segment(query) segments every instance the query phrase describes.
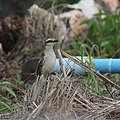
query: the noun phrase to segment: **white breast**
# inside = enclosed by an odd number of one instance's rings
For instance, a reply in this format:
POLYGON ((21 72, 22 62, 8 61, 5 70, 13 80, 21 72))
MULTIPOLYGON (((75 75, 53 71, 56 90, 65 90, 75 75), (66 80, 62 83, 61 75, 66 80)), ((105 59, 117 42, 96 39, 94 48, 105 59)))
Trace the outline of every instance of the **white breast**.
POLYGON ((42 68, 42 74, 46 76, 47 75, 53 72, 54 70, 55 65, 56 61, 56 56, 53 50, 53 48, 52 48, 48 50, 45 50, 44 64, 42 68))

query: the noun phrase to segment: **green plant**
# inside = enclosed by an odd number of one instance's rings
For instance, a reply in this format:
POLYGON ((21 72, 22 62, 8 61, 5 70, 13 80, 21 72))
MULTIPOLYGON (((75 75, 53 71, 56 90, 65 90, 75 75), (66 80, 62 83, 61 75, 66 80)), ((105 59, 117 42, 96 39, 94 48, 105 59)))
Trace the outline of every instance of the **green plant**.
MULTIPOLYGON (((77 54, 81 56, 81 59, 83 59, 83 57, 87 56, 87 60, 85 62, 88 66, 94 69, 95 67, 93 63, 92 64, 92 59, 95 55, 94 54, 95 50, 99 56, 99 50, 98 46, 94 44, 90 49, 88 48, 90 47, 84 44, 81 45, 80 41, 79 39, 75 39, 72 45, 75 50, 77 54), (87 51, 89 50, 89 52, 87 51)), ((101 83, 103 82, 97 79, 99 78, 97 78, 89 72, 87 71, 86 70, 87 74, 87 78, 86 76, 85 79, 84 78, 83 83, 86 88, 89 92, 100 94, 102 95, 103 94, 106 92, 106 89, 103 83, 101 83)))
MULTIPOLYGON (((119 35, 120 27, 120 13, 117 13, 113 15, 112 14, 102 13, 98 13, 100 14, 96 14, 96 19, 87 20, 82 22, 81 24, 88 24, 89 26, 87 39, 88 38, 93 42, 91 43, 96 44, 98 45, 100 49, 100 53, 102 57, 120 57, 120 33, 119 35)), ((85 44, 89 44, 89 43, 86 38, 85 43, 85 44)), ((89 46, 91 46, 90 44, 89 46)))
POLYGON ((22 82, 20 75, 17 74, 15 78, 15 81, 18 87, 19 85, 19 87, 23 86, 24 82, 23 80, 22 82))
POLYGON ((3 81, 1 82, 0 83, 0 111, 6 110, 7 111, 12 111, 16 105, 13 107, 12 101, 7 97, 6 98, 7 94, 6 96, 7 93, 11 95, 16 99, 16 95, 13 90, 8 86, 12 84, 11 83, 7 81, 3 81))

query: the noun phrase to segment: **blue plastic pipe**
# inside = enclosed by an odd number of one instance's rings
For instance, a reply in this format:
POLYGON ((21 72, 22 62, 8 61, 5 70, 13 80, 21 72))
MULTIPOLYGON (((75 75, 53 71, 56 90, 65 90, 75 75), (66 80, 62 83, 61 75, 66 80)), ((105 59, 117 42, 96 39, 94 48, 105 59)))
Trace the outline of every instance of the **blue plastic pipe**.
MULTIPOLYGON (((94 65, 95 70, 101 73, 120 73, 120 59, 115 59, 109 58, 111 59, 93 59, 91 60, 94 65)), ((67 58, 64 58, 64 64, 66 71, 69 71, 71 67, 72 69, 73 67, 74 72, 79 75, 81 74, 85 74, 85 73, 84 69, 80 66, 76 64, 67 58)), ((59 59, 56 59, 56 65, 54 71, 59 73, 60 71, 60 64, 59 59)), ((85 63, 87 60, 88 62, 88 57, 84 57, 82 58, 79 56, 76 57, 81 60, 85 63)))

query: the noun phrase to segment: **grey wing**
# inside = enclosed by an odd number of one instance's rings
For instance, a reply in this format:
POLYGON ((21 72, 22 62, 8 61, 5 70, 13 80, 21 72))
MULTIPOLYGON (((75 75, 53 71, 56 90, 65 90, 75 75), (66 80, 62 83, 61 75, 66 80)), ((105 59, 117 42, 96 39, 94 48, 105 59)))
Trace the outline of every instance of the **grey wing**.
POLYGON ((26 62, 22 67, 21 74, 21 79, 25 81, 25 80, 31 76, 33 73, 34 75, 37 68, 39 61, 39 59, 35 58, 33 59, 31 59, 26 62))
POLYGON ((44 57, 45 55, 43 51, 40 55, 40 57, 36 70, 36 75, 41 75, 42 73, 42 67, 44 63, 44 57))

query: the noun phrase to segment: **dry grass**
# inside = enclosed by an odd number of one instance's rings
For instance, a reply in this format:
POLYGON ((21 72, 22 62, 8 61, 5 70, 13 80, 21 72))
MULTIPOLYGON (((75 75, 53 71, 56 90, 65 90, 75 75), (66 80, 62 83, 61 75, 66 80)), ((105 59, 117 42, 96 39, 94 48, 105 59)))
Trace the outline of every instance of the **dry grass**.
POLYGON ((47 80, 43 75, 41 76, 37 76, 36 80, 33 85, 31 90, 27 91, 27 92, 24 98, 24 104, 22 108, 15 113, 5 114, 0 117, 6 116, 11 117, 8 119, 21 120, 97 120, 104 119, 102 120, 111 119, 115 119, 120 118, 120 101, 102 96, 97 96, 91 93, 91 97, 88 98, 88 94, 89 93, 85 92, 84 87, 82 83, 82 79, 78 77, 64 77, 61 75, 56 74, 58 75, 50 75, 47 80), (95 99, 91 101, 92 96, 95 99))

